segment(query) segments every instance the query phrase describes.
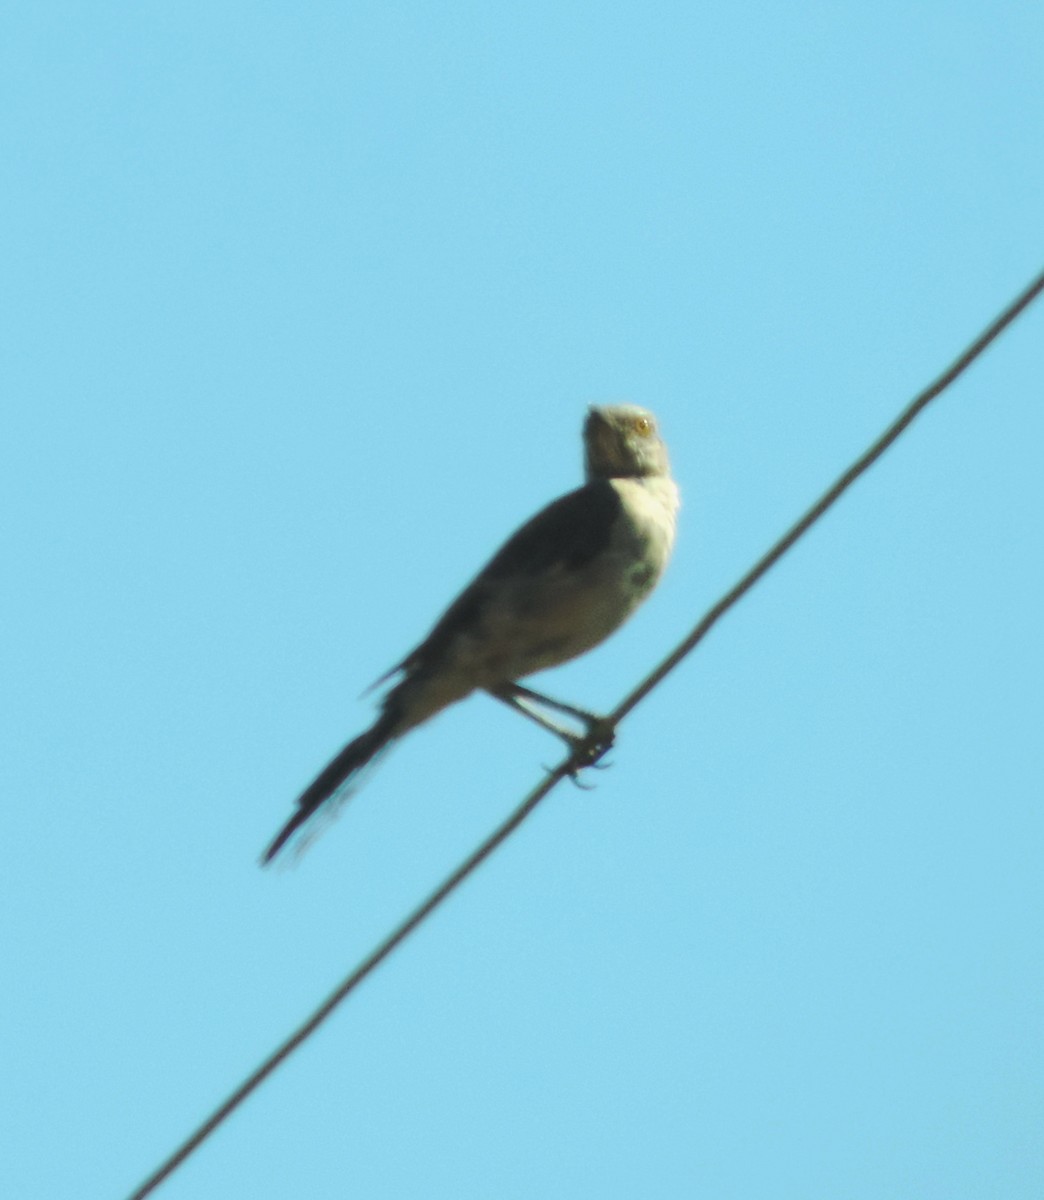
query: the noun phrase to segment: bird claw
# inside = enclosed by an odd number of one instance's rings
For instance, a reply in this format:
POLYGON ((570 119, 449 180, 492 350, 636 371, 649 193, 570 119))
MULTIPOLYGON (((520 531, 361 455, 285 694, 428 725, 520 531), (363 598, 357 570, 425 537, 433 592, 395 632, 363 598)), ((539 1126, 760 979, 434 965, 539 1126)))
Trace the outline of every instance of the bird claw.
POLYGON ((591 792, 595 790, 595 785, 590 783, 583 782, 579 776, 579 770, 573 770, 568 773, 568 777, 571 783, 578 789, 587 792, 591 792))
POLYGON ((586 735, 570 740, 572 753, 568 768, 568 773, 573 782, 589 791, 589 785, 580 784, 578 778, 579 772, 588 767, 597 767, 602 770, 609 765, 599 762, 611 748, 615 740, 615 728, 605 720, 591 720, 586 735))
POLYGON ((606 769, 613 764, 600 762, 615 742, 615 727, 603 718, 592 718, 588 721, 588 732, 582 736, 569 734, 562 730, 557 731, 570 748, 571 754, 565 765, 555 768, 543 767, 548 774, 568 777, 575 786, 584 791, 594 791, 594 785, 585 783, 580 779, 581 772, 588 768, 606 769))

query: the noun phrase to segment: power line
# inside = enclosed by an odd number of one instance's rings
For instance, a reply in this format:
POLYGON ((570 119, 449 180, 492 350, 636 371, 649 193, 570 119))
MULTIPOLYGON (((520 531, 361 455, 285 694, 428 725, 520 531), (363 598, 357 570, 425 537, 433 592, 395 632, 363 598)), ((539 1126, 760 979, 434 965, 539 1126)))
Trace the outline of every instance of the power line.
MULTIPOLYGON (((519 803, 518 807, 408 916, 336 988, 303 1023, 132 1193, 128 1200, 144 1200, 197 1149, 276 1068, 313 1033, 366 977, 438 907, 463 881, 515 831, 554 787, 592 760, 591 746, 580 745, 519 803)), ((895 420, 751 568, 748 572, 708 610, 687 637, 606 717, 607 726, 615 726, 684 659, 719 621, 885 452, 931 402, 955 381, 1044 290, 1044 271, 1017 296, 966 350, 906 407, 895 420)))
POLYGON ((609 719, 617 722, 628 713, 686 657, 725 613, 738 602, 825 513, 855 481, 865 473, 891 446, 925 408, 966 370, 1015 319, 1044 291, 1044 273, 1042 271, 936 379, 917 395, 886 429, 835 481, 822 495, 716 604, 712 606, 691 632, 611 713, 609 719))

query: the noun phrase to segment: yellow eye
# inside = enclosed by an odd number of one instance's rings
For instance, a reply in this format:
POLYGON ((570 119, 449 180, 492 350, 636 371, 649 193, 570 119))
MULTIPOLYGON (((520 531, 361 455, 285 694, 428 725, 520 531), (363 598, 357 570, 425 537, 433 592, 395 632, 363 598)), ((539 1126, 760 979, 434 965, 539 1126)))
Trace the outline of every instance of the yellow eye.
POLYGON ((642 416, 634 419, 633 425, 633 429, 635 433, 642 437, 648 437, 652 432, 653 427, 651 420, 646 417, 642 416))

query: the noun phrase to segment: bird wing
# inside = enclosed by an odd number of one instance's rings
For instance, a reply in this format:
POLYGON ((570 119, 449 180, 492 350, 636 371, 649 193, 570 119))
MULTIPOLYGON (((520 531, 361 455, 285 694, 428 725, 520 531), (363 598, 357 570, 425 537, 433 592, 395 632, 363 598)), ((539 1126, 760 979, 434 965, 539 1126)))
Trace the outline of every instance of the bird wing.
POLYGON ((513 578, 534 578, 560 567, 578 573, 607 548, 622 504, 619 494, 609 480, 592 481, 555 500, 518 529, 496 553, 468 586, 451 604, 422 643, 376 683, 381 684, 401 670, 407 671, 425 661, 437 660, 443 650, 461 630, 475 627, 482 610, 503 583, 513 578))

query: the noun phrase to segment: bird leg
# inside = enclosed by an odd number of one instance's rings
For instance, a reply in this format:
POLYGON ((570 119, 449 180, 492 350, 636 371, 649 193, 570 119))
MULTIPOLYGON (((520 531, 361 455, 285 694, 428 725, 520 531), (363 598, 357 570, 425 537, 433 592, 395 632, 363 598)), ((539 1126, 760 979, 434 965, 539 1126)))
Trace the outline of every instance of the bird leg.
POLYGON ((590 730, 600 726, 608 726, 606 718, 581 708, 561 702, 526 687, 516 682, 508 682, 498 688, 498 697, 510 703, 512 699, 521 699, 549 708, 573 717, 590 730))
POLYGON ((614 744, 615 725, 607 718, 545 696, 514 682, 507 682, 489 690, 491 695, 561 739, 569 746, 580 766, 592 765, 614 744), (534 705, 555 710, 573 718, 585 727, 585 735, 580 735, 537 710, 534 705))

